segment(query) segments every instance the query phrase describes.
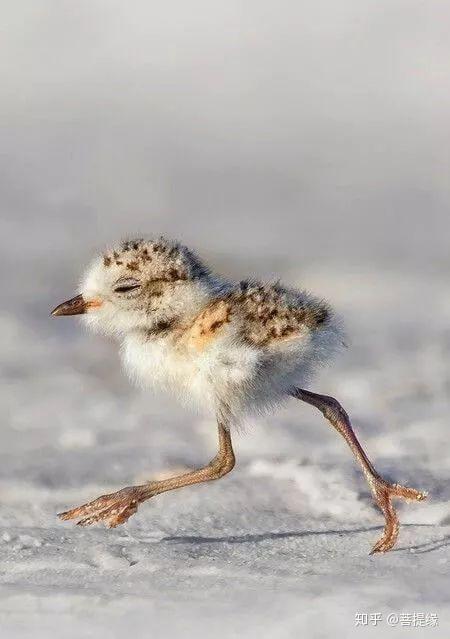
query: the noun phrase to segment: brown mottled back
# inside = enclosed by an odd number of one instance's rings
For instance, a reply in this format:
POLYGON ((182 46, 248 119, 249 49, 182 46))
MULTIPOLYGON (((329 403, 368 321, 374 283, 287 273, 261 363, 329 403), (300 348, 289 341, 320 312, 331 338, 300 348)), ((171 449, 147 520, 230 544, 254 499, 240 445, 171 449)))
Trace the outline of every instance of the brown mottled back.
POLYGON ((258 346, 268 345, 281 341, 300 337, 305 330, 314 331, 326 323, 330 316, 330 310, 326 303, 312 298, 307 294, 289 290, 277 284, 265 285, 243 281, 228 297, 232 307, 232 312, 238 313, 243 318, 243 335, 246 341, 258 346))

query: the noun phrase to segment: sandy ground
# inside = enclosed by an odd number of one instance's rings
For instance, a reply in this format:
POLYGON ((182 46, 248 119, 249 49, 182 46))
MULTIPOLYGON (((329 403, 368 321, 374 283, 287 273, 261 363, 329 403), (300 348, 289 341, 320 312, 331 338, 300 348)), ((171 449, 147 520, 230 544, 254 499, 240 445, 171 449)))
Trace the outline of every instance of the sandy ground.
MULTIPOLYGON (((170 638, 175 636, 269 638, 346 636, 450 636, 448 569, 450 558, 450 494, 447 481, 449 458, 447 440, 450 376, 448 361, 450 303, 441 293, 445 284, 444 274, 430 277, 400 270, 354 273, 339 265, 303 272, 301 282, 331 298, 347 319, 351 345, 331 369, 322 372, 313 388, 338 396, 349 412, 378 469, 389 477, 430 492, 429 502, 399 506, 403 525, 398 548, 384 556, 367 556, 381 530, 382 518, 372 504, 367 487, 346 446, 318 414, 293 400, 275 415, 256 421, 234 437, 238 464, 231 475, 217 483, 163 495, 143 505, 127 525, 114 530, 77 528, 57 521, 56 512, 122 486, 157 475, 202 464, 214 454, 215 426, 207 417, 188 413, 171 400, 133 389, 120 371, 115 345, 85 333, 74 319, 58 320, 45 317, 54 293, 47 290, 33 311, 2 314, 2 369, 1 401, 7 416, 2 426, 0 535, 1 637, 28 638, 117 637, 131 631, 136 636, 170 638), (358 613, 369 614, 369 626, 355 626, 358 613), (378 613, 383 617, 374 627, 370 620, 378 613)), ((296 273, 286 271, 285 280, 301 283, 296 273)))
POLYGON ((433 0, 372 1, 174 0, 167 2, 104 0, 3 2, 1 26, 0 87, 0 376, 1 435, 0 470, 0 639, 115 638, 128 632, 139 638, 284 639, 346 637, 450 637, 450 509, 448 425, 450 390, 449 212, 450 208, 448 135, 450 106, 448 4, 433 0), (49 309, 76 293, 76 282, 93 251, 123 237, 161 233, 179 238, 205 255, 213 267, 228 275, 278 277, 327 297, 347 321, 350 346, 332 368, 323 371, 311 389, 335 395, 344 404, 377 468, 388 477, 430 492, 427 503, 399 506, 403 525, 397 549, 385 556, 367 556, 384 523, 345 444, 313 409, 292 400, 278 414, 256 421, 234 437, 238 467, 220 482, 163 495, 143 505, 127 526, 115 530, 81 529, 58 521, 55 513, 126 485, 207 462, 215 452, 215 426, 208 417, 188 413, 172 400, 133 389, 119 369, 116 345, 84 332, 75 319, 48 318, 49 309), (357 615, 368 615, 368 626, 355 626, 357 615))

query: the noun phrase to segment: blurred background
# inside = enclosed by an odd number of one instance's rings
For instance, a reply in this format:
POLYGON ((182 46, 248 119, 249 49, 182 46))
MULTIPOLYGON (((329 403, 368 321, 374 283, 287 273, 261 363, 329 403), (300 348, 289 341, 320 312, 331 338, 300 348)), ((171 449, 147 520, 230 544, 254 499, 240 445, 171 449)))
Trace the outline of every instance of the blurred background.
MULTIPOLYGON (((240 587, 271 588, 281 574, 301 598, 311 597, 311 584, 304 575, 316 575, 314 594, 326 601, 328 569, 357 584, 357 594, 342 585, 333 604, 340 613, 347 604, 346 634, 359 596, 368 598, 357 578, 367 570, 366 552, 378 534, 362 528, 355 541, 338 533, 352 524, 382 525, 347 450, 313 413, 291 405, 274 418, 262 419, 247 436, 237 438, 239 469, 226 488, 197 489, 158 499, 129 522, 140 543, 127 552, 120 532, 64 530, 54 517, 55 511, 166 469, 189 468, 205 461, 216 446, 212 425, 165 400, 134 390, 119 370, 116 345, 84 333, 75 321, 49 319, 49 309, 76 293, 78 278, 96 250, 123 237, 168 234, 197 249, 213 267, 232 277, 278 277, 327 297, 345 318, 350 346, 333 368, 323 373, 314 388, 337 395, 352 414, 382 471, 433 493, 433 502, 405 510, 404 548, 417 547, 422 554, 398 553, 379 569, 383 592, 403 592, 411 607, 425 597, 436 606, 447 606, 444 567, 447 555, 450 514, 447 443, 450 385, 449 215, 450 10, 444 2, 415 0, 179 1, 57 0, 19 1, 2 4, 0 27, 0 174, 1 358, 2 450, 0 454, 1 522, 6 559, 0 563, 1 582, 11 589, 8 607, 20 618, 24 582, 45 637, 52 630, 52 602, 47 630, 33 591, 66 593, 69 611, 74 590, 121 596, 131 584, 154 598, 171 590, 173 606, 178 606, 177 590, 196 581, 232 598, 221 580, 224 574, 239 574, 240 587), (333 530, 335 537, 265 539, 267 553, 260 553, 259 535, 303 528, 333 530), (176 548, 184 569, 173 558, 170 539, 185 531, 176 548), (225 541, 250 532, 257 536, 242 543, 225 541), (110 584, 101 578, 110 570, 121 577, 110 584), (428 585, 417 585, 418 568, 428 585), (162 544, 148 542, 150 529, 162 544), (340 552, 353 561, 342 565, 340 552)), ((265 602, 264 615, 249 597, 244 617, 259 637, 291 636, 312 619, 291 617, 298 603, 283 599, 286 634, 275 633, 280 612, 265 602)), ((389 606, 388 595, 379 594, 379 607, 389 606)), ((324 612, 315 598, 317 616, 324 612)))
POLYGON ((1 28, 2 258, 16 261, 20 235, 20 263, 39 260, 78 272, 80 263, 99 246, 124 234, 167 232, 225 260, 240 254, 263 265, 264 258, 297 265, 336 260, 349 264, 394 263, 422 269, 439 260, 448 264, 449 172, 448 129, 450 107, 448 9, 441 2, 414 0, 329 2, 318 0, 294 2, 238 1, 144 2, 43 0, 39 3, 15 2, 3 7, 1 28))

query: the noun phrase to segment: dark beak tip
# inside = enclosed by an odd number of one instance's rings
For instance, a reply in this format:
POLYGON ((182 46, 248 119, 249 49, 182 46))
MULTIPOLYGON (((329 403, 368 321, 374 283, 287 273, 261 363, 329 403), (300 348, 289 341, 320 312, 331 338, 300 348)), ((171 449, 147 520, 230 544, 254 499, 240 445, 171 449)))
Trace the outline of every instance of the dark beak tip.
POLYGON ((86 304, 81 294, 59 305, 51 311, 50 316, 64 316, 82 314, 86 312, 86 304))

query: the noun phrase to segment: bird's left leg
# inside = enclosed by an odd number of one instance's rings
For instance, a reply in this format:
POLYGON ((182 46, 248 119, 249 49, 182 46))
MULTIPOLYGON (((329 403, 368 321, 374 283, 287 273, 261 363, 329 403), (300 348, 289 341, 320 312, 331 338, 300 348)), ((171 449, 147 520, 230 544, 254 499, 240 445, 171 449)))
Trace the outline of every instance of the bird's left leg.
POLYGON ((295 388, 291 393, 294 397, 314 406, 320 410, 324 416, 344 438, 361 466, 374 498, 385 517, 385 528, 382 536, 372 549, 372 553, 389 551, 397 541, 399 530, 399 520, 392 502, 393 497, 409 500, 422 500, 426 498, 426 493, 417 490, 384 480, 376 471, 359 442, 354 432, 348 415, 336 399, 301 389, 295 388))
POLYGON ((84 505, 62 513, 58 515, 62 520, 79 519, 77 524, 81 526, 87 526, 94 523, 102 522, 109 527, 115 527, 125 522, 137 511, 139 504, 158 494, 171 490, 198 483, 214 480, 222 477, 233 469, 235 463, 235 459, 228 425, 224 424, 220 419, 218 424, 219 446, 219 451, 212 461, 204 467, 184 474, 160 481, 152 481, 142 485, 130 486, 111 494, 104 495, 84 505))

